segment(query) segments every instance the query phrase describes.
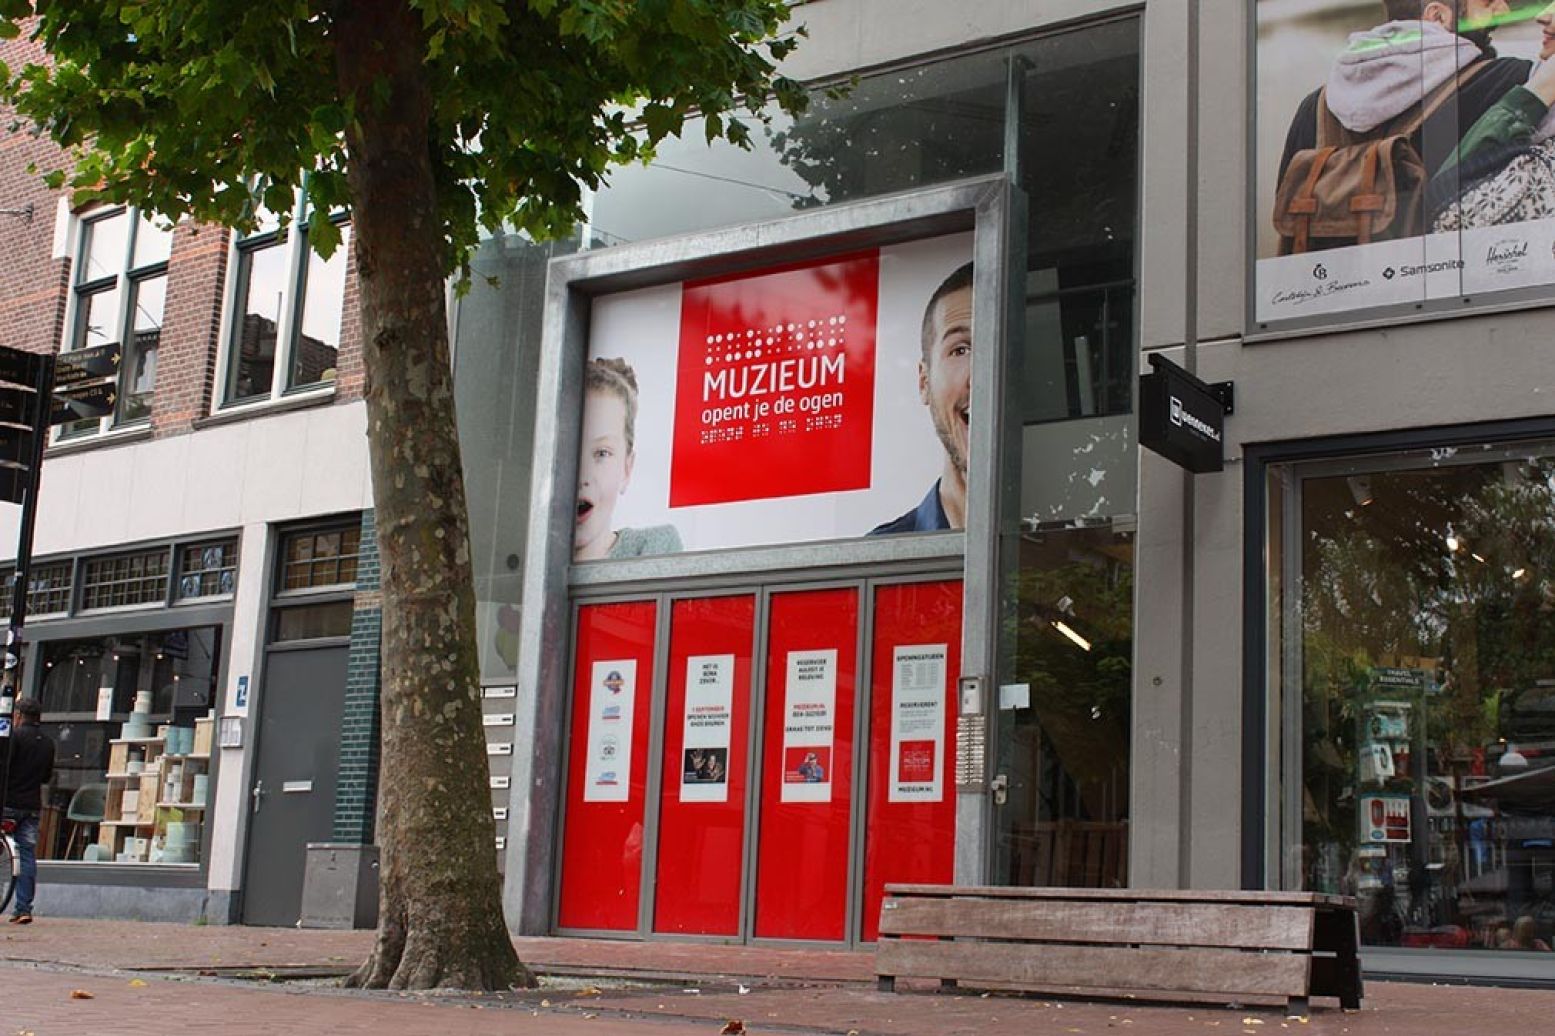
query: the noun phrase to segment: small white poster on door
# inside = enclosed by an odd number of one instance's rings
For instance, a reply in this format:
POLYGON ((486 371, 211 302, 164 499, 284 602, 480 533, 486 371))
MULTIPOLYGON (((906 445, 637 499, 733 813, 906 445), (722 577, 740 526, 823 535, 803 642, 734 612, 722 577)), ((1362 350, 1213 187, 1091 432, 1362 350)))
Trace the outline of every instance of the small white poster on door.
POLYGON ((832 784, 837 664, 837 649, 790 651, 787 658, 783 744, 783 769, 780 802, 827 803, 832 799, 832 784))
POLYGON ((727 802, 732 720, 734 654, 706 656, 691 656, 687 661, 685 703, 683 726, 683 756, 680 802, 727 802))
POLYGON ((636 659, 596 661, 592 663, 585 777, 583 796, 584 802, 610 802, 623 803, 629 801, 636 676, 636 659))
POLYGON ((943 798, 945 687, 948 646, 944 644, 900 645, 894 648, 890 754, 891 766, 888 801, 893 803, 938 802, 943 798))

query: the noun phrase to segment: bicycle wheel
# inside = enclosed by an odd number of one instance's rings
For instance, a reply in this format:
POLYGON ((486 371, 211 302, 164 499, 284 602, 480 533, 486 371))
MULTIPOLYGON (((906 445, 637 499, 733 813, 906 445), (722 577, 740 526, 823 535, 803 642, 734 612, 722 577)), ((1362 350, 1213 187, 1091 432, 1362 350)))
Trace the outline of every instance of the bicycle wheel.
POLYGON ((16 855, 11 836, 2 836, 0 840, 0 914, 9 906, 14 892, 19 870, 19 859, 16 855))

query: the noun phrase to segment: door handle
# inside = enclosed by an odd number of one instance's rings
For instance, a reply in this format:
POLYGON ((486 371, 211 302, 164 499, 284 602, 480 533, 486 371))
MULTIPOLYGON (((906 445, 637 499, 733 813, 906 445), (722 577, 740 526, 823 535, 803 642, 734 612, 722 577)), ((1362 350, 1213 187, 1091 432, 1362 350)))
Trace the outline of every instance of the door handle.
POLYGON ((989 781, 989 790, 993 797, 994 805, 999 806, 1005 805, 1007 799, 1009 782, 1007 776, 1000 773, 989 781))
POLYGON ((262 804, 262 797, 264 794, 262 779, 257 779, 251 791, 251 813, 256 814, 260 811, 262 804))

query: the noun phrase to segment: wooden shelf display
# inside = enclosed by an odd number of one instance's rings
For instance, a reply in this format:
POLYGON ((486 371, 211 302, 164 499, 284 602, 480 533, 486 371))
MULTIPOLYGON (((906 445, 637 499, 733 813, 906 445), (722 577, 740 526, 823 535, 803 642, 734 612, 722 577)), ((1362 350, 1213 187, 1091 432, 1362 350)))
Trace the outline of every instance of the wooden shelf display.
POLYGON ((192 730, 159 726, 155 737, 122 738, 111 740, 104 813, 98 836, 99 859, 116 862, 163 863, 197 863, 209 788, 209 766, 214 717, 197 718, 192 730), (187 750, 168 752, 170 737, 174 748, 187 750))

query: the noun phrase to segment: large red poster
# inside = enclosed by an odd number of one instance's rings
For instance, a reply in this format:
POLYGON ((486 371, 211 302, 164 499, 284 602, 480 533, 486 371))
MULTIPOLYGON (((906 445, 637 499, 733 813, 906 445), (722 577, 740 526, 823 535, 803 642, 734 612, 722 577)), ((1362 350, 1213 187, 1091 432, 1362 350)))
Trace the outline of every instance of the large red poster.
POLYGON ((854 705, 857 664, 858 592, 852 588, 841 588, 774 594, 769 614, 761 778, 761 810, 757 857, 755 935, 764 938, 839 940, 846 938, 854 705))
POLYGON ((955 742, 956 698, 952 687, 959 669, 962 616, 962 582, 955 580, 882 586, 876 589, 869 715, 869 754, 862 938, 872 941, 878 937, 881 900, 885 883, 951 883, 954 871, 955 797, 949 757, 955 742))
POLYGON ((738 935, 739 929, 749 738, 751 665, 756 600, 750 595, 679 600, 672 604, 653 931, 664 933, 738 935))
POLYGON ((682 290, 670 505, 679 507, 867 488, 870 482, 879 255, 870 253, 727 278, 685 283, 682 290))
POLYGON ((563 928, 632 931, 637 929, 642 875, 648 737, 656 605, 652 600, 582 606, 578 618, 559 901, 557 924, 563 928))

